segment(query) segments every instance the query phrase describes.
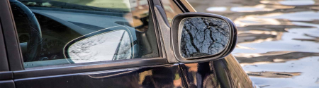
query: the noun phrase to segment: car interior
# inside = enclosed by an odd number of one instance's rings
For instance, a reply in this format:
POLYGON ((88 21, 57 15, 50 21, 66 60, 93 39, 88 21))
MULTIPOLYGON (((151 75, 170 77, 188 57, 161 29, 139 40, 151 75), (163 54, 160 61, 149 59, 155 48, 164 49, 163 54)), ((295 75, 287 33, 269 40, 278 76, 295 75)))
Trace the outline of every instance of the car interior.
MULTIPOLYGON (((64 1, 60 1, 56 0, 52 1, 48 0, 10 0, 13 15, 20 44, 21 50, 24 60, 24 68, 35 67, 52 65, 65 64, 75 64, 68 61, 71 57, 66 57, 63 52, 65 47, 68 42, 72 41, 77 38, 82 36, 86 37, 86 35, 100 30, 108 27, 119 26, 123 26, 131 28, 127 31, 131 32, 134 41, 132 43, 136 52, 134 52, 134 57, 127 58, 125 59, 142 58, 155 57, 159 57, 159 54, 153 20, 147 2, 145 5, 129 8, 129 10, 120 8, 107 8, 97 7, 71 3, 64 1), (88 18, 84 17, 96 17, 95 19, 106 18, 101 21, 88 18)), ((114 53, 114 57, 118 54, 114 53)))

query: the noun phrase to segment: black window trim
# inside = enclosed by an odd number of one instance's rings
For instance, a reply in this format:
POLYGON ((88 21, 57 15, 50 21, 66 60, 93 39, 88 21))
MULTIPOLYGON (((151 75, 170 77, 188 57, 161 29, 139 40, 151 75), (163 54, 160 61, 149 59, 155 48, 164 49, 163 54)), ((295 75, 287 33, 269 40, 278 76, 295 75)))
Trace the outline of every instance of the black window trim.
POLYGON ((7 2, 4 0, 0 0, 0 85, 3 87, 10 88, 14 88, 15 86, 15 85, 12 79, 13 79, 13 73, 10 71, 8 57, 10 57, 6 54, 8 54, 6 51, 6 46, 7 46, 4 41, 7 40, 4 37, 4 29, 13 27, 14 26, 9 26, 7 25, 12 25, 12 23, 7 23, 5 22, 11 19, 9 18, 1 18, 4 17, 9 16, 11 15, 5 12, 11 11, 8 8, 8 2, 7 2))
POLYGON ((1 2, 6 2, 5 6, 7 6, 8 7, 3 10, 1 10, 1 13, 6 14, 8 14, 0 17, 1 18, 6 18, 8 19, 1 20, 4 27, 3 28, 3 32, 5 40, 6 48, 7 53, 8 57, 10 71, 13 71, 14 77, 16 79, 35 77, 46 76, 55 75, 68 74, 84 72, 89 72, 114 69, 127 68, 146 66, 158 65, 162 65, 169 64, 166 58, 163 58, 163 55, 161 46, 161 42, 159 38, 158 30, 159 30, 157 25, 158 25, 157 21, 155 20, 156 16, 154 12, 154 4, 152 0, 149 0, 150 12, 152 15, 154 26, 154 28, 158 44, 158 48, 160 57, 156 58, 143 58, 126 60, 112 61, 107 61, 95 62, 84 64, 77 64, 49 66, 31 68, 25 69, 23 66, 23 61, 22 54, 20 50, 20 48, 19 41, 17 37, 17 33, 11 10, 9 3, 9 0, 1 0, 1 2))
POLYGON ((1 2, 0 3, 3 4, 1 8, 1 21, 3 34, 6 47, 7 57, 9 64, 9 68, 11 71, 14 70, 18 70, 23 69, 22 60, 23 62, 21 53, 19 49, 20 49, 19 41, 16 36, 17 34, 15 27, 15 25, 13 19, 13 14, 12 16, 9 0, 1 0, 1 2))
MULTIPOLYGON (((3 71, 9 71, 9 67, 6 53, 5 49, 4 36, 1 34, 3 34, 2 30, 3 32, 2 28, 3 30, 1 23, 0 25, 0 57, 1 55, 0 62, 0 72, 3 71)), ((1 6, 3 6, 0 1, 0 11, 3 9, 1 9, 2 7, 1 6)), ((0 13, 0 17, 2 15, 4 15, 0 13)), ((1 17, 0 19, 0 24, 1 22, 1 17)), ((1 77, 0 75, 0 79, 1 81, 1 77)))
POLYGON ((190 12, 196 12, 196 11, 190 4, 187 0, 173 0, 177 5, 183 12, 183 13, 190 12))
POLYGON ((173 0, 177 6, 181 9, 183 13, 188 12, 190 11, 182 4, 180 3, 182 3, 181 0, 173 0))
POLYGON ((28 78, 35 77, 39 77, 56 75, 71 74, 75 73, 90 72, 101 71, 106 70, 123 69, 136 67, 140 67, 157 65, 161 65, 166 64, 168 63, 166 59, 164 58, 147 58, 145 59, 134 59, 118 61, 103 61, 94 63, 82 64, 71 64, 67 66, 60 66, 58 65, 51 68, 52 67, 42 67, 23 70, 15 71, 13 71, 15 80, 16 79, 28 78))

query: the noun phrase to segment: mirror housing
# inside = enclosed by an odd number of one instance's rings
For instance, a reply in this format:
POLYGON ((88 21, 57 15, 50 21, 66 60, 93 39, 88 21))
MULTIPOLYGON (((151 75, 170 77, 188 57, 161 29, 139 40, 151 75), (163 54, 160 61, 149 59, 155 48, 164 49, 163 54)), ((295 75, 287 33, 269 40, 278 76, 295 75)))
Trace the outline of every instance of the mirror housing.
POLYGON ((219 59, 224 57, 231 53, 231 51, 235 48, 237 40, 237 30, 233 22, 227 18, 222 16, 208 13, 189 12, 191 13, 186 13, 180 14, 176 16, 175 17, 172 22, 171 33, 171 41, 172 47, 176 60, 180 62, 191 62, 206 61, 215 59, 219 59))

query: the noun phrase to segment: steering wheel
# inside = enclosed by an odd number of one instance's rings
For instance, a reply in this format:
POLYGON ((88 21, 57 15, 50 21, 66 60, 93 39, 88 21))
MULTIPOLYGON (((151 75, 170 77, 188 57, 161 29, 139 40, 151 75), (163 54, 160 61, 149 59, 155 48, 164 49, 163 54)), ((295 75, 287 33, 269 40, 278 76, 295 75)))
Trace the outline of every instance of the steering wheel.
POLYGON ((26 32, 29 34, 29 38, 27 42, 27 49, 26 53, 23 53, 24 57, 24 61, 36 61, 38 57, 38 52, 41 51, 42 47, 42 35, 40 25, 38 21, 32 11, 26 6, 20 2, 16 0, 10 0, 11 7, 14 18, 15 24, 16 22, 16 28, 18 32, 26 32))

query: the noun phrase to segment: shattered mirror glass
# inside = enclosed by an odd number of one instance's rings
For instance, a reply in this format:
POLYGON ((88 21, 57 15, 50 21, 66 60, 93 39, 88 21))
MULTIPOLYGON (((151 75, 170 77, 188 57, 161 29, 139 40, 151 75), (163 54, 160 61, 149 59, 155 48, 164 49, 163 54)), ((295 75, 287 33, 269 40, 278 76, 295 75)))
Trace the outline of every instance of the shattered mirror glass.
POLYGON ((180 39, 181 39, 179 43, 180 45, 180 49, 181 55, 185 58, 200 57, 214 55, 219 53, 225 49, 229 42, 230 36, 230 28, 227 22, 221 19, 209 17, 188 17, 190 18, 185 18, 181 21, 179 29, 180 28, 182 28, 181 33, 180 39))

